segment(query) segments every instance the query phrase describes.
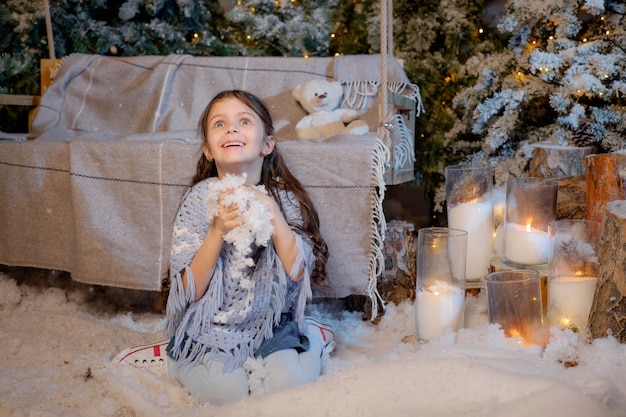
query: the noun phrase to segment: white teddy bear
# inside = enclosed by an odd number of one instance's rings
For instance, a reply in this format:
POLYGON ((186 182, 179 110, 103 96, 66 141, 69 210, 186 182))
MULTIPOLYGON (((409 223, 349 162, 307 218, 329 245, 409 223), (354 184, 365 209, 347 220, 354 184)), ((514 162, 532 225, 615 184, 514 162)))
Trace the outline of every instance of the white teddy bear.
POLYGON ((342 83, 316 79, 297 86, 293 92, 295 98, 309 114, 304 117, 296 124, 295 128, 299 139, 304 140, 310 140, 328 137, 339 134, 352 134, 361 135, 369 132, 369 127, 364 120, 359 119, 359 113, 353 109, 339 108, 343 94, 342 83))

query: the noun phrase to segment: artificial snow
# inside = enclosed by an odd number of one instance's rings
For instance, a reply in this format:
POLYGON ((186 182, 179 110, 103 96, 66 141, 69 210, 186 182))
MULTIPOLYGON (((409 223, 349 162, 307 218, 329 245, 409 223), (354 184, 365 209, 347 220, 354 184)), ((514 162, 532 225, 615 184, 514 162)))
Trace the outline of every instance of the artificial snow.
POLYGON ((485 296, 465 298, 465 327, 457 335, 447 334, 425 345, 413 342, 414 308, 411 301, 388 305, 379 324, 364 320, 362 312, 349 312, 336 300, 315 301, 307 313, 335 326, 337 348, 324 363, 323 375, 317 382, 272 394, 247 397, 239 402, 220 407, 200 403, 172 377, 110 362, 118 352, 131 345, 158 341, 162 337, 163 316, 129 298, 137 292, 119 290, 112 295, 101 288, 68 282, 62 285, 19 278, 19 283, 6 273, 0 273, 0 368, 0 415, 13 417, 94 416, 335 416, 418 416, 441 417, 479 416, 508 417, 526 416, 613 417, 626 415, 626 347, 611 338, 598 339, 591 343, 581 342, 577 334, 553 329, 550 342, 544 351, 522 347, 514 341, 504 338, 499 328, 488 324, 485 296))

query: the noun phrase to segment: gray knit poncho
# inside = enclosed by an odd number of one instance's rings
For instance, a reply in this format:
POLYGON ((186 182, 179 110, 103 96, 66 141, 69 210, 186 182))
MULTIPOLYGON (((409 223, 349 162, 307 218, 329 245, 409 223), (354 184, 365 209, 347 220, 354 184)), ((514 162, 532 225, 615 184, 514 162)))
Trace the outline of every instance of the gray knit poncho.
POLYGON ((243 365, 248 358, 252 357, 263 341, 273 336, 273 329, 287 314, 287 319, 297 321, 300 331, 305 335, 304 307, 311 296, 310 275, 315 261, 311 239, 297 227, 303 225, 298 201, 292 193, 281 191, 279 196, 285 218, 295 232, 298 258, 291 272, 299 270, 304 264, 304 277, 296 282, 291 280, 284 269, 271 241, 264 247, 253 248, 255 265, 248 268, 252 285, 234 277, 228 265, 242 262, 237 257, 232 243, 224 243, 207 291, 198 301, 193 301, 195 297, 194 277, 189 265, 207 233, 210 223, 207 219, 207 204, 212 204, 207 197, 211 186, 217 184, 218 178, 210 178, 195 185, 187 192, 179 209, 174 225, 170 263, 171 288, 167 304, 165 334, 167 338, 175 337, 171 353, 181 367, 193 366, 199 363, 205 353, 223 364, 226 372, 243 365), (183 287, 181 277, 182 270, 186 272, 188 287, 186 291, 183 287))

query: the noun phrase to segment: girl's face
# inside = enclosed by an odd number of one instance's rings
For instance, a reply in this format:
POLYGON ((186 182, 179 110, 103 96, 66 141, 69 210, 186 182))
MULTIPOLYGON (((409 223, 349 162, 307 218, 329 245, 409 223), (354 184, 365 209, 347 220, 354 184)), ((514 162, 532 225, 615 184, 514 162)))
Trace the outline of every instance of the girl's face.
POLYGON ((227 98, 214 103, 207 120, 207 137, 203 145, 204 155, 210 160, 214 160, 217 167, 218 177, 222 178, 227 173, 238 175, 247 174, 247 184, 257 184, 260 180, 263 158, 274 150, 275 138, 271 136, 265 137, 262 121, 256 113, 236 98, 227 98))

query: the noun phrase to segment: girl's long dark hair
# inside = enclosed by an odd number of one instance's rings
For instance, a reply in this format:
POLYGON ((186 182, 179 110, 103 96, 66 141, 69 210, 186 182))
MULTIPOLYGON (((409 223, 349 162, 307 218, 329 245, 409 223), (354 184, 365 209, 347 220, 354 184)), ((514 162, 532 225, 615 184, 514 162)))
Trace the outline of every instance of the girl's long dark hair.
MULTIPOLYGON (((298 201, 301 209, 303 220, 302 230, 312 239, 316 261, 312 273, 311 280, 317 285, 323 287, 326 276, 326 266, 328 258, 328 251, 327 246, 320 233, 319 226, 319 216, 307 192, 301 183, 289 170, 277 146, 272 152, 264 157, 260 182, 280 205, 278 191, 283 190, 292 192, 298 201)), ((206 139, 208 134, 207 129, 208 116, 215 103, 230 98, 235 98, 255 112, 260 118, 264 126, 265 137, 275 135, 272 117, 266 105, 260 98, 249 92, 240 90, 226 90, 216 95, 204 110, 199 120, 198 129, 202 138, 206 139)), ((192 186, 207 178, 217 176, 217 170, 214 162, 208 160, 202 152, 196 166, 196 172, 191 182, 192 186)))

